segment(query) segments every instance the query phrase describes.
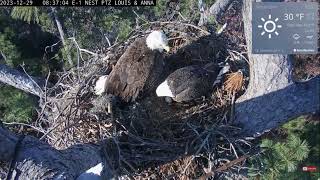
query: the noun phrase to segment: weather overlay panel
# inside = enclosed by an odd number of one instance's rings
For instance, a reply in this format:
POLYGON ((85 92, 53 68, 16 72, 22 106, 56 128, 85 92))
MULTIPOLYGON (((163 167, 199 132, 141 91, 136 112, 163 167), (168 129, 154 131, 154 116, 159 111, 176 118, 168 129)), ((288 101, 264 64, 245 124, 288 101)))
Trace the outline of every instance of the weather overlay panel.
POLYGON ((319 15, 318 17, 319 4, 315 2, 254 2, 252 8, 252 53, 257 54, 318 54, 318 49, 319 15))

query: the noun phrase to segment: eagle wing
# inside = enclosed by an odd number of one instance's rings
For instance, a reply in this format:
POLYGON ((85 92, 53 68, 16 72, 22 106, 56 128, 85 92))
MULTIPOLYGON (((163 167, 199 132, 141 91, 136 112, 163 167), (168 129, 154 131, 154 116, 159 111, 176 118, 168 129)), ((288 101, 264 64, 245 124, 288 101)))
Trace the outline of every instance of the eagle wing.
POLYGON ((168 76, 167 80, 169 84, 170 88, 171 86, 174 94, 178 94, 185 90, 186 88, 196 86, 194 85, 201 84, 201 81, 199 81, 204 75, 204 73, 200 66, 195 65, 193 66, 188 66, 177 70, 168 76))
POLYGON ((171 91, 173 92, 174 96, 174 100, 178 102, 189 101, 193 99, 197 98, 205 94, 210 91, 214 78, 211 74, 200 66, 196 65, 192 66, 190 66, 182 68, 179 69, 174 72, 168 76, 167 81, 171 91))
POLYGON ((121 97, 124 101, 128 102, 136 100, 138 96, 149 91, 153 87, 157 85, 156 82, 158 82, 158 76, 160 75, 163 68, 163 57, 161 53, 157 51, 152 51, 147 47, 145 42, 145 38, 141 38, 132 43, 125 52, 120 58, 110 74, 106 86, 106 93, 111 94, 121 97))

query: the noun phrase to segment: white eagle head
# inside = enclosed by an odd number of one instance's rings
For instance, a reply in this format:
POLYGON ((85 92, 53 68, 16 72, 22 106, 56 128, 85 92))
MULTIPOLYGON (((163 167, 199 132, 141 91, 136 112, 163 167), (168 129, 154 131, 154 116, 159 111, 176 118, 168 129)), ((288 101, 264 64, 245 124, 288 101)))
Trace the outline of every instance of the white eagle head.
POLYGON ((152 50, 157 50, 161 52, 163 51, 163 49, 167 51, 168 53, 170 50, 170 49, 168 45, 168 40, 166 36, 163 32, 164 31, 154 31, 148 35, 146 39, 146 43, 148 48, 150 48, 152 50))

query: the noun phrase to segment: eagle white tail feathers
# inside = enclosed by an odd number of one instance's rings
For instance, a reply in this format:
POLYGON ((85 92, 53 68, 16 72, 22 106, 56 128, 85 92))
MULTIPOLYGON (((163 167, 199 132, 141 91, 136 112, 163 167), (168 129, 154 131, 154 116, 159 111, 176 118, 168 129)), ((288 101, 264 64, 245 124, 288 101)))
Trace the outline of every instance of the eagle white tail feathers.
POLYGON ((92 167, 85 172, 80 175, 76 180, 99 180, 103 179, 101 177, 103 169, 103 167, 102 163, 97 164, 96 166, 92 167))
POLYGON ((106 75, 99 77, 99 78, 96 82, 96 84, 94 88, 95 94, 97 95, 101 95, 105 92, 107 80, 108 80, 108 75, 106 75))

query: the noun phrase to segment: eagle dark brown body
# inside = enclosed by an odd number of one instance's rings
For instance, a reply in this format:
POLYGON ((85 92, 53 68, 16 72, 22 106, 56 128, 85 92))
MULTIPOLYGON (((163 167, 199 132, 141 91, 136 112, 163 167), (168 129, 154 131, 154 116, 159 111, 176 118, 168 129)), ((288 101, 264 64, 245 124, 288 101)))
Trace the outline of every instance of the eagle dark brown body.
POLYGON ((119 97, 126 102, 130 102, 134 101, 142 95, 148 94, 154 91, 157 86, 161 83, 162 78, 161 78, 164 67, 164 58, 163 54, 157 50, 152 50, 147 47, 145 38, 139 38, 132 43, 125 52, 120 58, 113 69, 109 75, 108 80, 106 84, 106 94, 112 94, 119 97))
POLYGON ((207 68, 197 65, 189 66, 178 69, 168 76, 166 80, 171 91, 174 96, 173 99, 177 102, 187 102, 203 96, 207 95, 212 91, 214 83, 219 73, 222 68, 212 63, 208 63, 207 68))

